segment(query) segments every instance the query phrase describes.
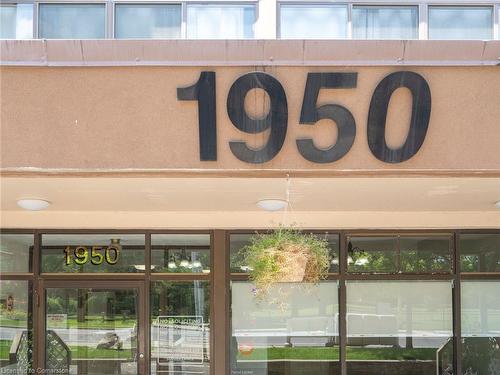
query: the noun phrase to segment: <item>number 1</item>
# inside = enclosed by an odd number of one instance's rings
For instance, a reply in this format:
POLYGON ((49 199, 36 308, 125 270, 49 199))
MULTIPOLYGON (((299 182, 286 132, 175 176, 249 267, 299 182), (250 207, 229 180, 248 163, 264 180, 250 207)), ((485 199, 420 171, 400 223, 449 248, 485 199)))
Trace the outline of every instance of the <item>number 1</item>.
POLYGON ((203 71, 195 85, 183 88, 177 88, 177 99, 182 101, 193 100, 198 100, 198 105, 199 136, 200 156, 200 161, 217 161, 217 155, 216 122, 216 89, 215 85, 216 73, 203 71))

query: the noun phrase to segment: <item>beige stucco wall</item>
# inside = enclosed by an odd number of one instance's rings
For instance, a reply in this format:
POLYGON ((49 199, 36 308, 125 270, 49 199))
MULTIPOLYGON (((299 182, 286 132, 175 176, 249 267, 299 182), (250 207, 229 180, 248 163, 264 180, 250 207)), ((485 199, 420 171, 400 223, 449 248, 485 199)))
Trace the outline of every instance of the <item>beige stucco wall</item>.
MULTIPOLYGON (((104 170, 121 169, 159 170, 197 169, 227 171, 272 169, 292 171, 296 170, 375 171, 474 172, 485 171, 500 174, 500 148, 497 143, 500 136, 500 69, 495 67, 276 67, 84 67, 24 67, 2 66, 1 71, 1 167, 5 172, 27 167, 46 169, 104 170), (370 98, 377 84, 388 74, 400 70, 412 70, 424 76, 431 88, 432 106, 430 125, 426 139, 419 153, 407 162, 392 165, 381 162, 372 155, 367 144, 366 126, 370 98), (246 140, 254 147, 265 142, 267 134, 249 135, 239 132, 231 123, 227 115, 226 100, 230 85, 241 75, 255 70, 263 70, 273 75, 282 83, 287 95, 289 114, 288 132, 282 151, 271 161, 261 165, 252 165, 239 161, 229 150, 228 141, 233 140, 246 140), (311 163, 301 157, 295 146, 295 138, 312 135, 318 146, 327 147, 336 138, 336 127, 325 120, 310 128, 298 124, 307 72, 345 72, 359 72, 357 89, 322 90, 318 104, 337 103, 348 107, 356 118, 357 133, 354 145, 348 154, 337 162, 323 165, 311 163), (203 70, 214 70, 217 74, 218 162, 199 162, 197 102, 181 102, 176 99, 176 88, 194 84, 203 70)), ((391 101, 388 124, 388 142, 396 147, 404 138, 408 127, 410 94, 404 89, 396 92, 391 101)), ((257 92, 246 97, 249 113, 260 113, 265 103, 257 92)))

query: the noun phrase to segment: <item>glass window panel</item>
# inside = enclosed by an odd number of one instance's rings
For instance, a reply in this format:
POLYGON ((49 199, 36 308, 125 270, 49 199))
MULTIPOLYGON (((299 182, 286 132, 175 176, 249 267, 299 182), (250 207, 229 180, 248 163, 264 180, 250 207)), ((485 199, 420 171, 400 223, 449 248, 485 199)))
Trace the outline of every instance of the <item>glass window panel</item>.
POLYGON ((500 281, 462 281, 461 288, 461 302, 462 306, 461 315, 462 343, 462 366, 464 374, 477 374, 494 375, 500 367, 500 281))
POLYGON ((29 39, 33 38, 33 4, 2 4, 0 7, 0 39, 29 39))
POLYGON ((427 237, 400 237, 401 265, 401 271, 407 273, 426 273, 451 272, 452 268, 451 249, 451 237, 445 237, 429 236, 427 237))
MULTIPOLYGON (((242 250, 246 245, 250 244, 250 239, 253 234, 231 234, 230 239, 230 273, 244 273, 250 271, 244 261, 244 256, 242 250)), ((331 262, 329 272, 332 273, 339 273, 339 235, 325 233, 316 235, 320 238, 325 238, 328 240, 330 247, 330 252, 331 262)))
POLYGON ((50 39, 100 39, 105 38, 105 4, 39 4, 39 37, 50 39))
POLYGON ((16 281, 12 280, 0 280, 0 374, 22 374, 31 373, 32 365, 33 344, 32 327, 32 298, 31 283, 27 281, 23 280, 16 281))
POLYGON ((314 285, 308 284, 284 283, 273 287, 265 299, 255 298, 254 285, 250 282, 231 282, 231 321, 232 337, 230 345, 232 374, 278 375, 297 374, 312 374, 321 375, 340 374, 338 338, 338 285, 336 281, 330 282, 325 281, 314 285))
POLYGON ((182 375, 193 374, 201 374, 206 375, 210 374, 210 283, 203 281, 180 282, 164 281, 151 282, 151 373, 158 374, 169 373, 182 375))
POLYGON ((173 4, 116 4, 115 9, 115 38, 150 38, 154 39, 161 38, 180 38, 181 34, 181 5, 173 4))
POLYGON ((343 39, 347 38, 348 13, 346 5, 296 5, 288 4, 280 6, 280 39, 343 39))
POLYGON ((500 272, 500 234, 464 234, 460 236, 460 254, 461 272, 500 272))
POLYGON ((375 273, 394 273, 398 271, 397 258, 397 237, 349 237, 348 242, 347 250, 348 256, 347 262, 349 272, 375 273))
POLYGON ((152 272, 185 273, 210 273, 210 234, 153 234, 151 238, 152 252, 151 260, 152 264, 152 272))
POLYGON ((30 234, 0 234, 0 272, 31 272, 34 241, 34 235, 30 234))
POLYGON ((46 352, 45 365, 46 373, 92 375, 137 374, 138 322, 139 301, 137 289, 79 288, 48 288, 45 295, 46 301, 45 317, 46 327, 46 352))
POLYGON ((188 39, 251 39, 255 36, 253 28, 256 19, 255 5, 229 5, 187 4, 187 35, 188 39))
POLYGON ((452 284, 448 281, 348 281, 346 293, 347 301, 347 364, 348 374, 362 374, 366 375, 386 373, 423 375, 452 373, 453 354, 452 331, 452 284))
POLYGON ((385 6, 381 7, 371 6, 354 6, 352 11, 353 33, 354 39, 414 39, 418 38, 418 7, 385 6))
POLYGON ((90 234, 75 235, 51 234, 42 236, 41 263, 41 272, 54 273, 58 272, 65 273, 110 273, 123 272, 132 273, 145 271, 145 235, 105 234, 94 235, 90 234))
POLYGON ((493 34, 493 15, 491 7, 461 7, 455 6, 451 7, 437 6, 429 6, 429 39, 491 39, 493 34))

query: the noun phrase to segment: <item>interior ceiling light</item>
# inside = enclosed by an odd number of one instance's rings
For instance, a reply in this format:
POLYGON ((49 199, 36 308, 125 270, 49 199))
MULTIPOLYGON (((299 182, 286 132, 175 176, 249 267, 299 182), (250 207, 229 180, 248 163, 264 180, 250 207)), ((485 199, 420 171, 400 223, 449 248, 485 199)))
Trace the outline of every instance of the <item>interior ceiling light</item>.
POLYGON ((283 209, 288 206, 288 202, 284 200, 278 199, 264 199, 257 202, 257 206, 262 209, 268 211, 278 211, 283 209))
POLYGON ((21 199, 17 201, 18 206, 26 210, 34 211, 38 211, 43 210, 49 207, 50 203, 48 201, 40 199, 21 199))
POLYGON ((496 208, 500 209, 500 200, 496 202, 495 205, 496 208))

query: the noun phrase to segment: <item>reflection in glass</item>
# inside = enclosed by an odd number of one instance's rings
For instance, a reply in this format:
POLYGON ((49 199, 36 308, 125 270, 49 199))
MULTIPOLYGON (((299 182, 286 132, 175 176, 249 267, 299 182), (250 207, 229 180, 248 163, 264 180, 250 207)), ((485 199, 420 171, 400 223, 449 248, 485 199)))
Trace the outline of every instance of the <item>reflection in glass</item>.
POLYGON ((340 373, 338 342, 338 282, 324 282, 315 285, 283 283, 274 287, 267 298, 263 300, 255 297, 253 284, 249 282, 231 282, 231 327, 232 331, 231 348, 231 374, 273 375, 306 374, 327 375, 340 373))
POLYGON ((115 38, 150 38, 154 39, 163 38, 180 38, 181 34, 181 5, 175 4, 116 4, 115 9, 115 38))
POLYGON ((255 6, 250 4, 244 5, 240 4, 223 5, 225 4, 187 4, 187 39, 252 39, 254 35, 253 27, 256 20, 255 6))
POLYGON ((205 281, 178 282, 166 281, 151 282, 151 374, 165 374, 188 375, 194 374, 209 375, 210 369, 210 283, 205 281))
POLYGON ((41 261, 41 272, 48 273, 115 273, 119 272, 134 273, 145 271, 145 239, 144 235, 105 234, 93 235, 67 235, 51 234, 42 236, 41 261))
POLYGON ((460 237, 460 254, 461 272, 500 272, 500 234, 462 234, 460 237))
POLYGON ((400 237, 401 267, 401 271, 407 273, 428 273, 451 272, 452 268, 451 245, 451 237, 447 236, 432 236, 416 237, 400 237))
MULTIPOLYGON (((244 261, 244 255, 241 250, 247 245, 250 244, 250 240, 253 234, 231 234, 230 239, 230 273, 245 273, 250 270, 244 261)), ((339 236, 335 234, 321 233, 316 233, 318 237, 327 239, 330 247, 330 252, 331 262, 329 272, 332 273, 339 273, 339 236)))
POLYGON ((479 39, 483 40, 492 39, 493 33, 493 7, 476 7, 468 6, 464 7, 454 6, 449 7, 441 6, 430 6, 428 11, 429 13, 429 39, 479 39))
POLYGON ((31 272, 31 266, 33 253, 34 237, 32 234, 0 234, 0 272, 31 272))
POLYGON ((39 37, 50 39, 100 39, 105 38, 105 4, 39 4, 39 37))
POLYGON ((347 247, 347 267, 349 272, 368 272, 393 273, 398 270, 397 259, 397 237, 349 237, 347 247))
POLYGON ((0 39, 29 39, 33 38, 33 4, 0 4, 0 39))
POLYGON ((418 38, 418 8, 414 6, 409 7, 399 6, 354 6, 352 11, 353 23, 353 39, 414 39, 418 38))
POLYGON ((31 369, 33 352, 32 319, 32 295, 31 286, 28 281, 0 280, 0 374, 7 373, 14 373, 24 374, 31 369))
POLYGON ((106 375, 123 374, 137 374, 137 357, 138 294, 136 289, 129 289, 49 288, 46 292, 46 345, 45 368, 55 373, 68 373, 81 375, 94 374, 106 375))
POLYGON ((450 273, 452 264, 451 251, 451 237, 442 235, 425 235, 427 236, 375 237, 348 237, 347 250, 347 256, 348 272, 361 273, 450 273))
POLYGON ((151 260, 152 264, 152 272, 171 273, 210 273, 210 234, 153 234, 151 238, 152 252, 151 260))
POLYGON ((347 6, 343 5, 306 5, 284 4, 280 6, 280 39, 347 39, 348 14, 347 6))
POLYGON ((378 375, 382 373, 423 375, 434 374, 451 374, 453 361, 452 338, 452 282, 422 281, 348 281, 347 286, 347 356, 348 374, 378 375))
POLYGON ((500 281, 462 281, 461 288, 461 297, 462 309, 461 313, 462 335, 462 366, 464 374, 496 375, 500 366, 500 281))

